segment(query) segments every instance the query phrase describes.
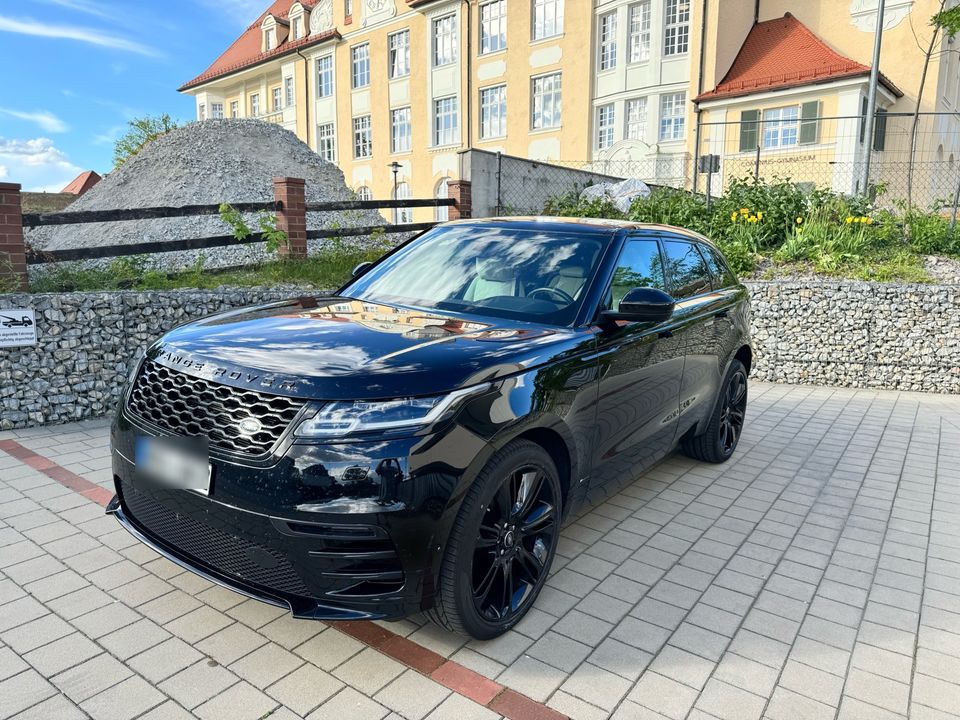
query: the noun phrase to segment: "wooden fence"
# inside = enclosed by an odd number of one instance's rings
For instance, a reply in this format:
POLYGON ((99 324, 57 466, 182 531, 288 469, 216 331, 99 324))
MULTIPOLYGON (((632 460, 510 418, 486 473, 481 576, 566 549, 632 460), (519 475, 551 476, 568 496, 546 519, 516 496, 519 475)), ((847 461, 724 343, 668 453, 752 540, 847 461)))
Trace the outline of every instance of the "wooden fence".
MULTIPOLYGON (((242 240, 230 235, 43 251, 32 249, 25 244, 23 229, 78 224, 213 215, 219 215, 220 205, 197 205, 51 213, 47 214, 22 214, 20 185, 0 182, 0 286, 9 285, 27 289, 27 265, 226 247, 262 242, 262 234, 255 233, 242 240)), ((305 198, 305 181, 297 178, 274 178, 274 200, 265 202, 233 203, 231 207, 240 212, 271 212, 277 215, 277 228, 287 234, 287 243, 279 249, 282 256, 293 258, 306 258, 308 240, 369 235, 377 232, 390 233, 418 232, 434 227, 435 222, 398 224, 307 230, 306 213, 374 209, 404 209, 426 207, 450 207, 450 219, 471 217, 469 183, 451 183, 451 198, 344 201, 308 203, 305 198)))

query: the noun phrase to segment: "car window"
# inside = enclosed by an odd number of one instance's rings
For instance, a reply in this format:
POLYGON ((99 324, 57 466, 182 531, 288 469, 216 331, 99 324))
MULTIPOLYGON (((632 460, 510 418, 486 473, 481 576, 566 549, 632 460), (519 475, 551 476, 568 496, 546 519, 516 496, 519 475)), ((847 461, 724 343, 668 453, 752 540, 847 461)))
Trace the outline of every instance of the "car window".
POLYGON ((693 243, 669 240, 664 242, 664 248, 667 266, 671 284, 671 293, 675 299, 683 299, 711 290, 710 273, 702 257, 693 243))
POLYGON ((709 246, 700 244, 699 248, 706 262, 714 281, 714 287, 719 288, 731 287, 737 284, 737 279, 728 268, 719 251, 709 246))
POLYGON ((618 259, 607 303, 612 310, 618 308, 621 301, 629 290, 640 287, 650 287, 666 290, 662 260, 657 241, 649 239, 628 239, 618 259))

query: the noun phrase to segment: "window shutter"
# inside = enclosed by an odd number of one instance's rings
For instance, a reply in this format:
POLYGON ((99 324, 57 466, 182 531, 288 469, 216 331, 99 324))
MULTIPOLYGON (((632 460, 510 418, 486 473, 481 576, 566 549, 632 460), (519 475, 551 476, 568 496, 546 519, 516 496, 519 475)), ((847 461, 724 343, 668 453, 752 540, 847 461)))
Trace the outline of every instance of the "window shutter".
POLYGON ((759 132, 759 122, 760 114, 758 110, 747 110, 741 112, 740 131, 740 144, 739 148, 740 152, 753 152, 758 148, 759 132))
POLYGON ((801 110, 800 135, 799 144, 816 144, 819 140, 819 119, 821 103, 817 101, 802 103, 801 110))
POLYGON ((862 145, 865 139, 868 102, 867 98, 862 98, 861 109, 859 124, 859 141, 862 145))
POLYGON ((887 110, 883 109, 877 109, 875 118, 875 122, 873 144, 873 149, 878 152, 885 150, 885 146, 887 129, 887 110))

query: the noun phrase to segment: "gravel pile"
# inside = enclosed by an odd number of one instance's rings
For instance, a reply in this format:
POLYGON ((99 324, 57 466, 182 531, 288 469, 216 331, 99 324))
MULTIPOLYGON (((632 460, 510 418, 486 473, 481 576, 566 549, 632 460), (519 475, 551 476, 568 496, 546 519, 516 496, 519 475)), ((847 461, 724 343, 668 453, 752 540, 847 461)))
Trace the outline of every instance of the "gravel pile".
MULTIPOLYGON (((157 139, 70 206, 71 211, 267 201, 273 200, 273 178, 283 176, 305 178, 307 202, 355 200, 354 193, 345 185, 343 173, 337 166, 323 160, 292 133, 277 125, 255 120, 231 119, 192 123, 157 139)), ((26 242, 38 251, 196 238, 230 234, 230 229, 216 216, 191 217, 60 226, 33 229, 26 234, 26 242)), ((308 214, 308 228, 370 226, 384 223, 384 218, 375 210, 308 214)), ((235 248, 214 248, 204 252, 207 266, 231 266, 254 261, 263 255, 262 244, 235 248)), ((156 254, 154 265, 166 268, 184 267, 195 262, 197 252, 156 254)), ((314 247, 324 244, 323 240, 310 243, 314 247)), ((254 215, 247 220, 255 229, 254 215)))

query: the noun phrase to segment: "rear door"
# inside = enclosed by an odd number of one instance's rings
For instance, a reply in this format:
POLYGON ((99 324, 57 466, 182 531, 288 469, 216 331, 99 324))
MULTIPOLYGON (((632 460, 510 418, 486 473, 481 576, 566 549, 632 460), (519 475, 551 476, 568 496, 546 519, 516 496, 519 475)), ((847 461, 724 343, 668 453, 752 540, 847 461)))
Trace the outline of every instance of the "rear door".
MULTIPOLYGON (((600 378, 595 437, 589 499, 594 502, 616 492, 669 452, 673 445, 679 413, 679 396, 684 360, 682 325, 670 320, 661 324, 620 322, 605 327, 597 334, 600 357, 600 378)), ((659 242, 655 235, 646 233, 626 237, 603 302, 604 308, 615 309, 628 290, 637 287, 654 287, 666 290, 667 285, 659 242)))

